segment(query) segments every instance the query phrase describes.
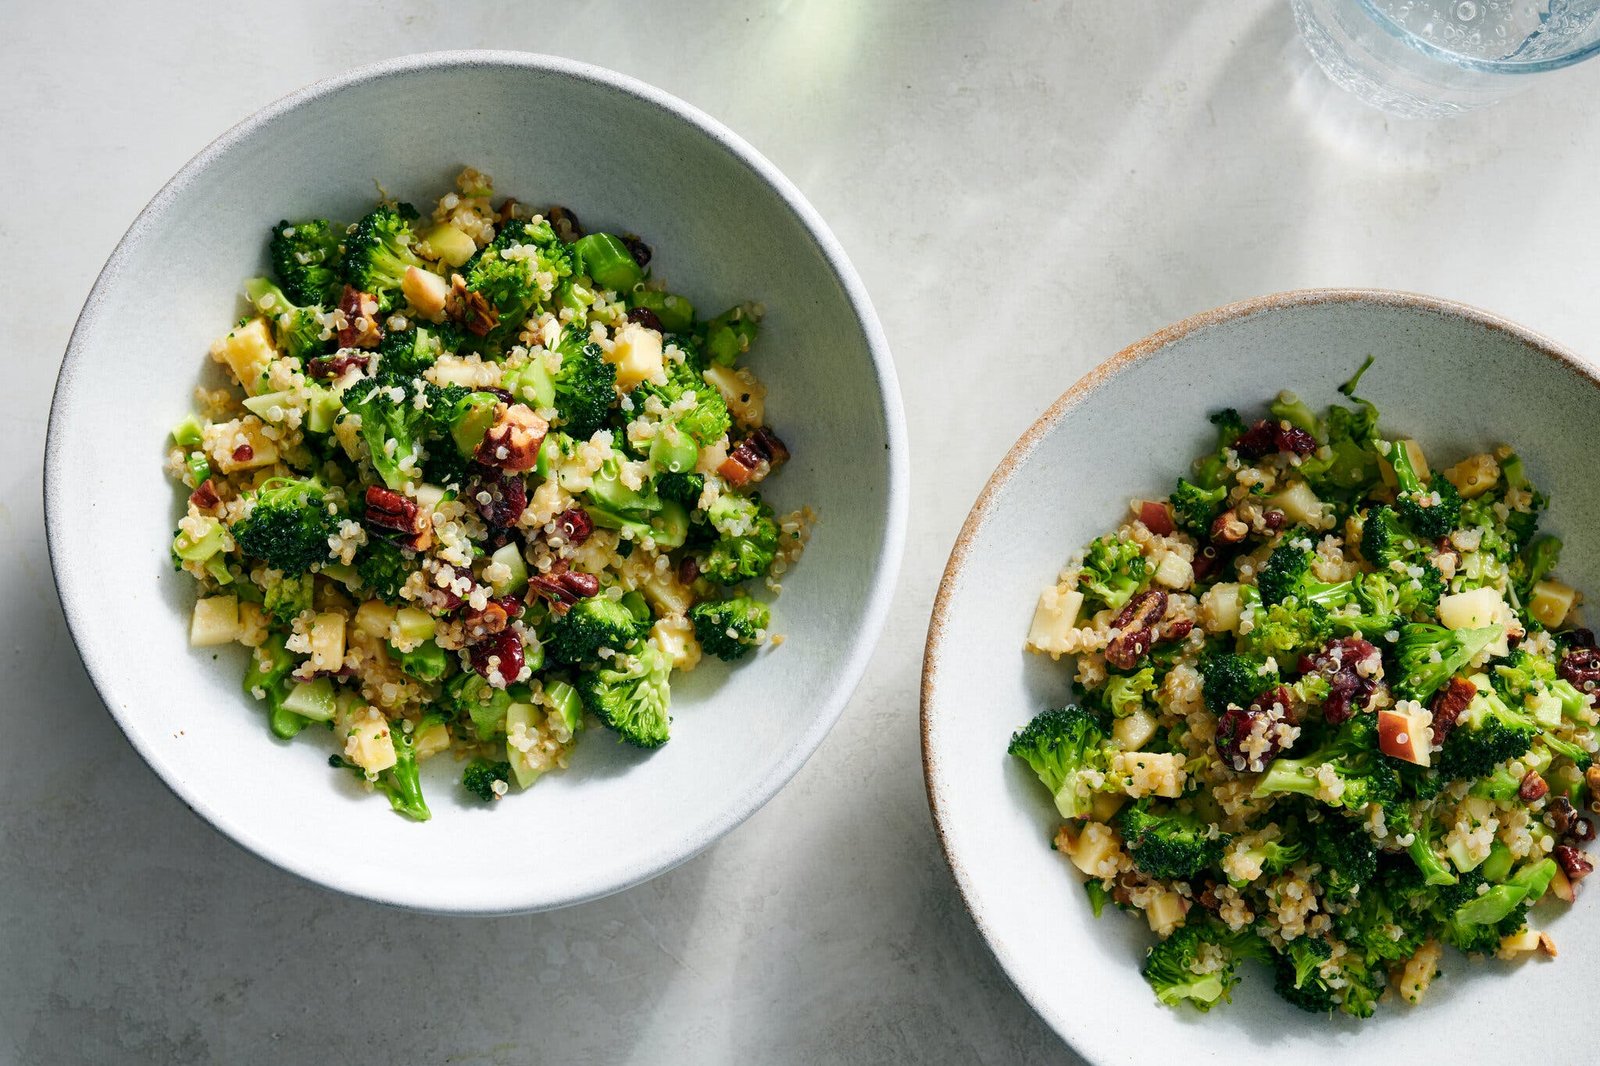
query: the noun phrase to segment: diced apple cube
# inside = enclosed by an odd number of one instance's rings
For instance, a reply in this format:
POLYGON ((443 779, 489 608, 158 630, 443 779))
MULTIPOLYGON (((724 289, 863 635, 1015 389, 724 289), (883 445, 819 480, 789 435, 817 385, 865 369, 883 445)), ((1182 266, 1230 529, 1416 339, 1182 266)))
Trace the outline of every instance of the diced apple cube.
POLYGON ((1295 481, 1283 490, 1268 498, 1267 507, 1282 511, 1292 523, 1308 525, 1319 529, 1325 518, 1325 505, 1304 481, 1295 481))
POLYGON ((277 355, 265 317, 257 317, 231 331, 213 344, 211 351, 213 358, 229 367, 246 393, 253 396, 262 391, 267 368, 277 355))
POLYGON ((437 321, 444 311, 448 289, 447 282, 437 274, 411 265, 401 279, 401 289, 411 307, 428 319, 437 321))
POLYGON ((1540 946, 1540 933, 1530 928, 1524 927, 1521 931, 1502 937, 1496 953, 1497 958, 1509 959, 1538 950, 1540 946))
POLYGON ((731 367, 714 364, 704 371, 703 378, 721 394, 735 420, 742 426, 754 427, 764 425, 764 402, 766 390, 748 370, 736 370, 731 367))
POLYGON ((1157 583, 1175 590, 1187 589, 1192 583, 1194 576, 1192 564, 1181 556, 1173 552, 1163 550, 1160 554, 1153 575, 1153 580, 1157 583))
POLYGON ((1574 886, 1563 870, 1557 869, 1550 883, 1549 888, 1551 895, 1569 904, 1575 902, 1575 891, 1574 886))
POLYGON ((1443 472, 1443 476, 1454 485, 1463 498, 1471 499, 1482 495, 1497 485, 1501 473, 1499 464, 1492 454, 1481 453, 1467 458, 1443 472))
POLYGON ((691 670, 700 662, 702 649, 694 633, 693 624, 684 617, 679 615, 660 618, 651 628, 649 639, 669 662, 674 670, 691 670))
POLYGON ((429 229, 423 236, 423 243, 437 258, 453 267, 461 267, 476 251, 476 244, 470 236, 451 223, 442 223, 429 229))
POLYGON ((417 731, 414 747, 416 758, 420 761, 449 749, 451 740, 448 726, 444 723, 435 721, 417 731))
POLYGON ((661 334, 638 324, 631 323, 618 330, 611 352, 605 358, 616 366, 616 386, 624 391, 629 391, 643 381, 655 379, 664 372, 664 359, 661 334))
POLYGON ((1177 892, 1164 889, 1155 889, 1145 906, 1146 917, 1152 931, 1161 936, 1167 936, 1182 923, 1190 906, 1190 902, 1177 892))
POLYGON ((1240 587, 1237 583, 1220 583, 1213 586, 1202 595, 1199 610, 1202 627, 1209 633, 1231 632, 1238 629, 1241 614, 1240 587))
POLYGON ((1068 635, 1075 626, 1084 601, 1083 595, 1076 590, 1060 586, 1052 586, 1041 593, 1027 638, 1027 645, 1037 651, 1058 655, 1068 651, 1068 635))
POLYGON ((1533 585, 1528 611, 1547 629, 1557 629, 1565 620, 1576 601, 1576 590, 1566 584, 1546 578, 1533 585))
POLYGON ((1445 627, 1455 630, 1479 628, 1494 624, 1504 603, 1499 592, 1491 587, 1484 587, 1444 596, 1439 601, 1438 614, 1441 622, 1445 627))
POLYGON ((1115 857, 1121 846, 1119 838, 1109 826, 1096 822, 1090 822, 1076 835, 1067 856, 1079 870, 1091 877, 1099 877, 1101 866, 1110 860, 1114 863, 1115 857))
POLYGON ((312 666, 316 670, 336 671, 342 668, 345 650, 347 616, 342 611, 324 611, 314 616, 309 633, 312 666))
POLYGON ((1137 750, 1154 735, 1157 725, 1156 718, 1143 708, 1137 708, 1127 716, 1116 719, 1112 728, 1112 738, 1126 750, 1137 750))
POLYGON ((515 780, 519 788, 527 788, 544 772, 542 768, 534 765, 525 746, 536 741, 537 722, 538 718, 536 709, 532 704, 516 702, 508 706, 505 724, 507 736, 506 753, 515 780))
POLYGON ((199 647, 217 646, 234 642, 240 636, 241 630, 238 599, 234 596, 214 596, 197 599, 191 618, 190 641, 192 646, 199 647))
POLYGON ((1379 749, 1386 755, 1424 768, 1429 765, 1432 738, 1431 713, 1425 708, 1414 709, 1384 708, 1378 714, 1379 749))
POLYGON ((355 613, 354 624, 356 631, 365 635, 377 638, 387 638, 396 614, 395 608, 379 600, 374 599, 362 603, 355 613))
POLYGON ((388 640, 404 651, 411 651, 434 636, 437 628, 437 622, 428 612, 417 607, 407 606, 395 610, 385 634, 388 640))
POLYGON ((1109 824, 1111 820, 1126 803, 1128 798, 1125 794, 1101 792, 1094 794, 1091 800, 1090 812, 1095 821, 1109 824))
POLYGON ((345 757, 369 774, 375 774, 394 766, 397 761, 390 722, 374 709, 367 708, 365 714, 357 714, 346 736, 345 757))

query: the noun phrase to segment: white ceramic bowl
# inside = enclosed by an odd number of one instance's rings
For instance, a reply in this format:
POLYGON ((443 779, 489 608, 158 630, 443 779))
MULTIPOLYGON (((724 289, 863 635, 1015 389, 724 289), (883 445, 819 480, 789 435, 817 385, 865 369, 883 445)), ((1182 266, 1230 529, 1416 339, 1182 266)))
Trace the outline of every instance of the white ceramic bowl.
POLYGON ((74 639, 102 697, 136 749, 186 804, 250 850, 297 875, 372 900, 441 912, 496 913, 555 907, 611 893, 665 871, 718 839, 771 798, 821 742, 861 676, 884 619, 902 548, 907 473, 903 417, 887 344, 859 279, 825 225, 792 184, 747 144, 702 112, 635 80, 579 63, 518 53, 458 52, 409 57, 357 70, 282 99, 225 134, 187 165, 136 220, 94 287, 70 343, 55 395, 46 456, 46 516, 57 585, 74 639), (766 493, 781 509, 810 502, 822 516, 809 550, 775 607, 775 627, 788 641, 733 671, 713 664, 675 684, 673 741, 652 755, 620 747, 602 731, 579 745, 571 767, 488 809, 462 798, 451 759, 425 764, 433 821, 411 824, 326 765, 328 744, 274 741, 259 710, 240 695, 243 649, 191 651, 185 635, 193 584, 166 559, 181 500, 161 472, 167 429, 188 411, 212 340, 238 312, 241 279, 264 270, 267 229, 282 217, 354 217, 374 198, 374 183, 418 204, 448 188, 464 163, 492 174, 502 195, 569 206, 587 226, 642 233, 656 252, 653 269, 703 309, 758 298, 769 314, 752 363, 770 388, 769 411, 795 456, 766 493))
POLYGON ((1213 445, 1206 414, 1224 407, 1257 408, 1285 387, 1324 405, 1369 352, 1379 358, 1360 384, 1390 426, 1416 436, 1443 462, 1504 440, 1518 446, 1536 483, 1554 498, 1543 528, 1566 535, 1561 574, 1592 590, 1600 571, 1600 497, 1593 491, 1594 428, 1600 397, 1594 373, 1546 340, 1478 310, 1424 297, 1371 291, 1313 291, 1255 299, 1189 318, 1123 351, 1070 388, 1016 444, 979 498, 951 556, 932 617, 923 680, 924 761, 931 806, 951 869, 974 920, 1018 990, 1058 1033, 1095 1065, 1162 1062, 1334 1064, 1353 1061, 1482 1062, 1484 1049, 1517 1046, 1532 1032, 1563 1061, 1582 1062, 1590 1020, 1584 1010, 1556 1006, 1600 982, 1600 911, 1583 895, 1569 913, 1539 909, 1562 950, 1559 960, 1473 963, 1447 952, 1442 976, 1416 1010, 1387 1001, 1368 1022, 1304 1014, 1275 997, 1267 970, 1249 963, 1232 1002, 1205 1014, 1161 1008, 1137 971, 1151 936, 1143 920, 1111 909, 1096 922, 1076 871, 1048 845, 1060 820, 1028 767, 1005 753, 1010 734, 1039 711, 1070 700, 1070 669, 1022 650, 1037 596, 1076 550, 1123 519, 1130 498, 1164 496, 1191 459, 1213 445))

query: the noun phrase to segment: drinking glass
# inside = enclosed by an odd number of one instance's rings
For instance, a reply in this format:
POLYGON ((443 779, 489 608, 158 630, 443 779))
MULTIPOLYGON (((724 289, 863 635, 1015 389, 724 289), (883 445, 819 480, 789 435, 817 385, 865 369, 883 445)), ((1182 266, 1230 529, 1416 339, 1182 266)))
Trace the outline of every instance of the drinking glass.
POLYGON ((1375 107, 1404 117, 1441 117, 1486 107, 1524 89, 1538 76, 1571 65, 1600 52, 1600 0, 1290 0, 1300 34, 1318 64, 1333 81, 1375 107))

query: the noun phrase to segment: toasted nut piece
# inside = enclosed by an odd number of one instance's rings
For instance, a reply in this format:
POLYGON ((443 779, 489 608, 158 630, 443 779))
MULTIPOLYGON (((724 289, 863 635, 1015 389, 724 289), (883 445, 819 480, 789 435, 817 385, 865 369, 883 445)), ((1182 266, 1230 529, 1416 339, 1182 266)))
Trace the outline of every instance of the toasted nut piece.
POLYGON ((1232 509, 1220 513, 1211 525, 1211 538, 1215 543, 1232 544, 1242 541, 1249 531, 1249 525, 1240 519, 1232 509))
POLYGON ((436 320, 443 314, 449 289, 447 282, 437 274, 413 266, 408 268, 402 279, 401 289, 411 306, 429 319, 436 320))
POLYGON ((537 463, 538 454, 550 425, 525 404, 503 404, 497 409, 496 420, 486 433, 477 451, 476 457, 478 462, 510 472, 524 472, 534 469, 537 463))

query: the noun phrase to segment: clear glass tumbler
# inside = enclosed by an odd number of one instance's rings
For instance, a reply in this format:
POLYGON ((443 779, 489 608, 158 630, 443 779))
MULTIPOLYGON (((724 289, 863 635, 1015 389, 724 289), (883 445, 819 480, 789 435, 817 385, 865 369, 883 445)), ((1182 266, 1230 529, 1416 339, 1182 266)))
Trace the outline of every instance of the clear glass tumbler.
POLYGON ((1300 34, 1318 64, 1334 82, 1381 110, 1407 117, 1440 117, 1486 107, 1524 89, 1537 76, 1586 59, 1600 51, 1600 0, 1290 0, 1300 34))

